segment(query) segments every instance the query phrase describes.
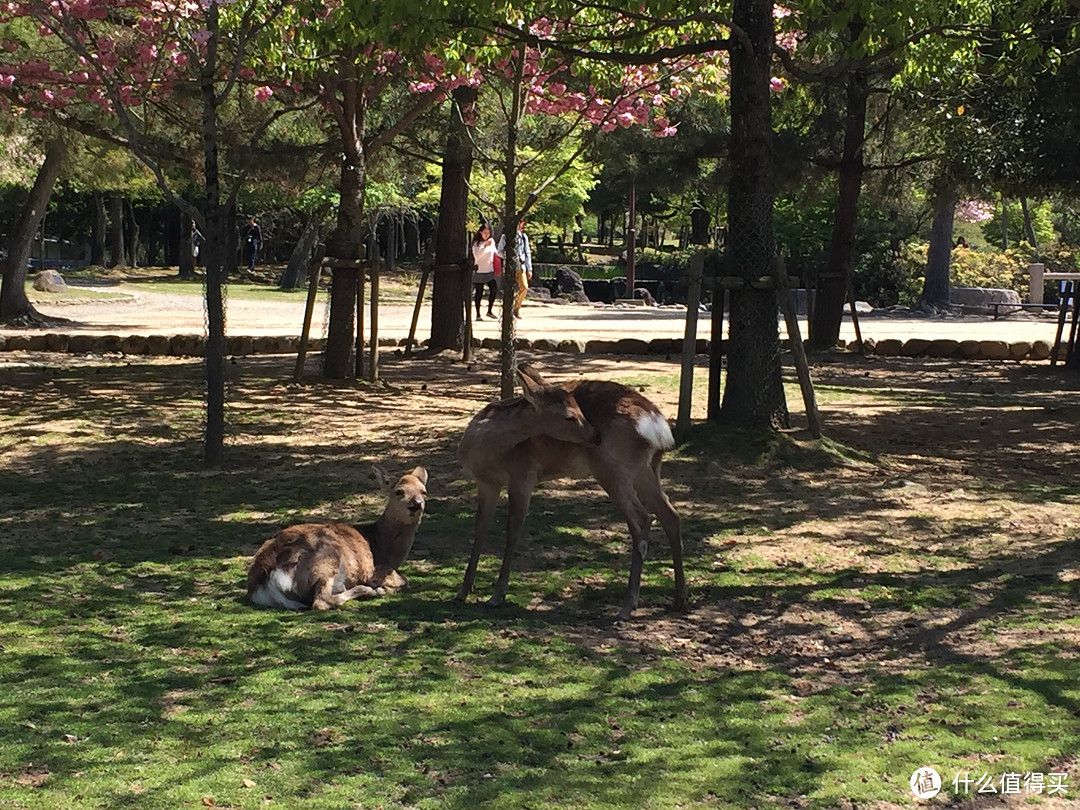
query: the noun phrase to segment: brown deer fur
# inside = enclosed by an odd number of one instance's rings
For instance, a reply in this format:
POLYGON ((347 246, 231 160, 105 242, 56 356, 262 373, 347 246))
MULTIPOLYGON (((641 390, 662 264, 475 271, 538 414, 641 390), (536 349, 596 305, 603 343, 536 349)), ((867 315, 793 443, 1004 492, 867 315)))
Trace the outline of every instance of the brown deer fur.
POLYGON ((373 471, 389 497, 383 513, 375 522, 358 526, 335 522, 301 524, 284 529, 262 544, 254 556, 248 572, 247 592, 250 602, 263 606, 299 610, 311 608, 323 610, 338 606, 353 598, 369 598, 402 588, 407 581, 396 570, 408 556, 425 509, 427 472, 420 466, 395 481, 382 467, 374 464, 373 471))
POLYGON ((505 548, 500 573, 488 604, 497 605, 505 599, 514 549, 521 534, 532 493, 538 482, 563 477, 594 477, 625 517, 633 542, 628 594, 618 617, 626 621, 638 603, 641 575, 653 515, 658 519, 669 541, 675 575, 675 609, 685 609, 686 591, 682 560, 680 521, 661 486, 660 471, 663 452, 674 444, 669 425, 655 405, 640 393, 615 382, 586 380, 547 385, 536 370, 523 365, 519 370, 524 396, 487 405, 468 423, 459 446, 458 457, 467 473, 477 482, 478 492, 472 553, 457 599, 464 600, 472 590, 478 562, 502 489, 507 488, 509 505, 505 548))

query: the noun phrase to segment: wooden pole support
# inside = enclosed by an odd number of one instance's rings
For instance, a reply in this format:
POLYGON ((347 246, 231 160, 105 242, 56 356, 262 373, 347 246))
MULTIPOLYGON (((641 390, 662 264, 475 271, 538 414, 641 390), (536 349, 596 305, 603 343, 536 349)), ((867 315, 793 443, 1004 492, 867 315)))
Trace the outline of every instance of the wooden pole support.
POLYGON ((704 253, 698 250, 691 258, 689 265, 689 281, 687 297, 687 310, 681 364, 679 399, 675 435, 681 440, 686 434, 691 424, 691 410, 693 387, 694 366, 696 350, 698 314, 704 262, 704 253))
POLYGON ((820 439, 822 434, 821 421, 804 346, 787 276, 782 257, 777 256, 774 264, 778 289, 779 302, 784 315, 796 370, 803 396, 811 436, 816 439, 820 439))

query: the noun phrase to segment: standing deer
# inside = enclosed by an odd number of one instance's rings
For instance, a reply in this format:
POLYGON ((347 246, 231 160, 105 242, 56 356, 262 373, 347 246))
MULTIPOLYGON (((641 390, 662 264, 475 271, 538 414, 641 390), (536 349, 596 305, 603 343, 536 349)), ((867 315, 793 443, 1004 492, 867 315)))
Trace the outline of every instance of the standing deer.
POLYGON ((248 572, 247 593, 251 603, 268 607, 301 610, 311 608, 323 610, 339 606, 352 599, 374 597, 403 588, 407 580, 396 570, 408 556, 425 509, 427 473, 423 467, 417 467, 396 481, 379 465, 373 465, 374 474, 389 497, 383 513, 375 522, 358 526, 334 522, 301 524, 284 529, 262 544, 254 556, 248 572))
POLYGON ((674 444, 669 425, 656 406, 645 397, 622 384, 587 380, 548 385, 534 369, 524 366, 517 370, 525 396, 489 404, 470 421, 459 444, 458 457, 467 473, 477 482, 478 492, 472 553, 457 599, 464 600, 472 590, 478 562, 502 489, 507 488, 509 504, 505 548, 501 569, 488 605, 500 605, 506 594, 514 549, 521 535, 532 492, 540 481, 566 477, 594 477, 626 519, 633 544, 628 594, 617 619, 627 621, 639 600, 640 578, 653 514, 657 517, 669 541, 675 573, 675 609, 685 609, 686 591, 682 560, 680 520, 662 488, 660 474, 662 454, 674 444))

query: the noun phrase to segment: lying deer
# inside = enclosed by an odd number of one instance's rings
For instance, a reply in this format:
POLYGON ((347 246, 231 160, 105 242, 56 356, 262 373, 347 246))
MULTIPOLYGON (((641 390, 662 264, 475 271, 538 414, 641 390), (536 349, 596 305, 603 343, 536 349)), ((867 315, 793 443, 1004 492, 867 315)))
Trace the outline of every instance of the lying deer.
POLYGON ((407 580, 396 571, 408 556, 425 509, 427 473, 423 467, 417 467, 396 481, 380 465, 373 465, 374 474, 389 497, 382 515, 375 522, 354 527, 341 523, 307 523, 286 528, 262 544, 256 553, 248 571, 247 591, 250 602, 261 606, 298 610, 311 608, 323 610, 339 606, 352 599, 374 597, 403 588, 407 580))
POLYGON ((458 459, 479 487, 472 553, 457 599, 464 600, 472 590, 478 562, 502 489, 507 488, 509 503, 505 549, 500 573, 488 605, 500 605, 506 594, 514 549, 521 535, 532 493, 538 482, 563 477, 594 477, 626 519, 633 543, 628 595, 617 618, 627 621, 639 600, 640 578, 653 514, 657 517, 669 541, 675 573, 675 609, 685 609, 686 599, 679 518, 660 484, 660 470, 663 452, 675 444, 668 423, 655 405, 644 396, 622 384, 602 381, 573 381, 549 386, 535 370, 525 365, 518 370, 524 396, 489 404, 470 421, 459 444, 458 459))

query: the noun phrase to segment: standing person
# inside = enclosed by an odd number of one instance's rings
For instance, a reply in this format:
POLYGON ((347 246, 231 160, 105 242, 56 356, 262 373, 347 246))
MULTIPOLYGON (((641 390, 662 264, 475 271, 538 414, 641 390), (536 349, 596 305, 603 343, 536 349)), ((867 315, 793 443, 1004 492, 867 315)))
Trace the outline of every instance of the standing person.
MULTIPOLYGON (((519 263, 513 313, 515 318, 520 318, 520 309, 527 295, 529 286, 532 276, 532 260, 530 243, 527 235, 524 230, 526 223, 525 218, 518 222, 517 249, 519 263)), ((500 239, 498 249, 499 255, 505 255, 505 234, 500 239)))
POLYGON ((205 238, 197 226, 195 220, 191 220, 191 239, 193 263, 197 265, 201 247, 205 242, 205 238))
POLYGON ((490 226, 486 222, 480 226, 472 241, 472 251, 475 267, 473 276, 474 298, 476 310, 476 320, 481 321, 481 305, 485 286, 489 289, 487 314, 490 318, 494 318, 493 307, 497 288, 495 263, 499 258, 494 240, 492 236, 490 226))
POLYGON ((247 223, 243 228, 241 232, 241 237, 243 245, 243 255, 248 267, 248 272, 253 273, 257 262, 259 249, 261 244, 261 229, 252 214, 247 217, 247 223))

